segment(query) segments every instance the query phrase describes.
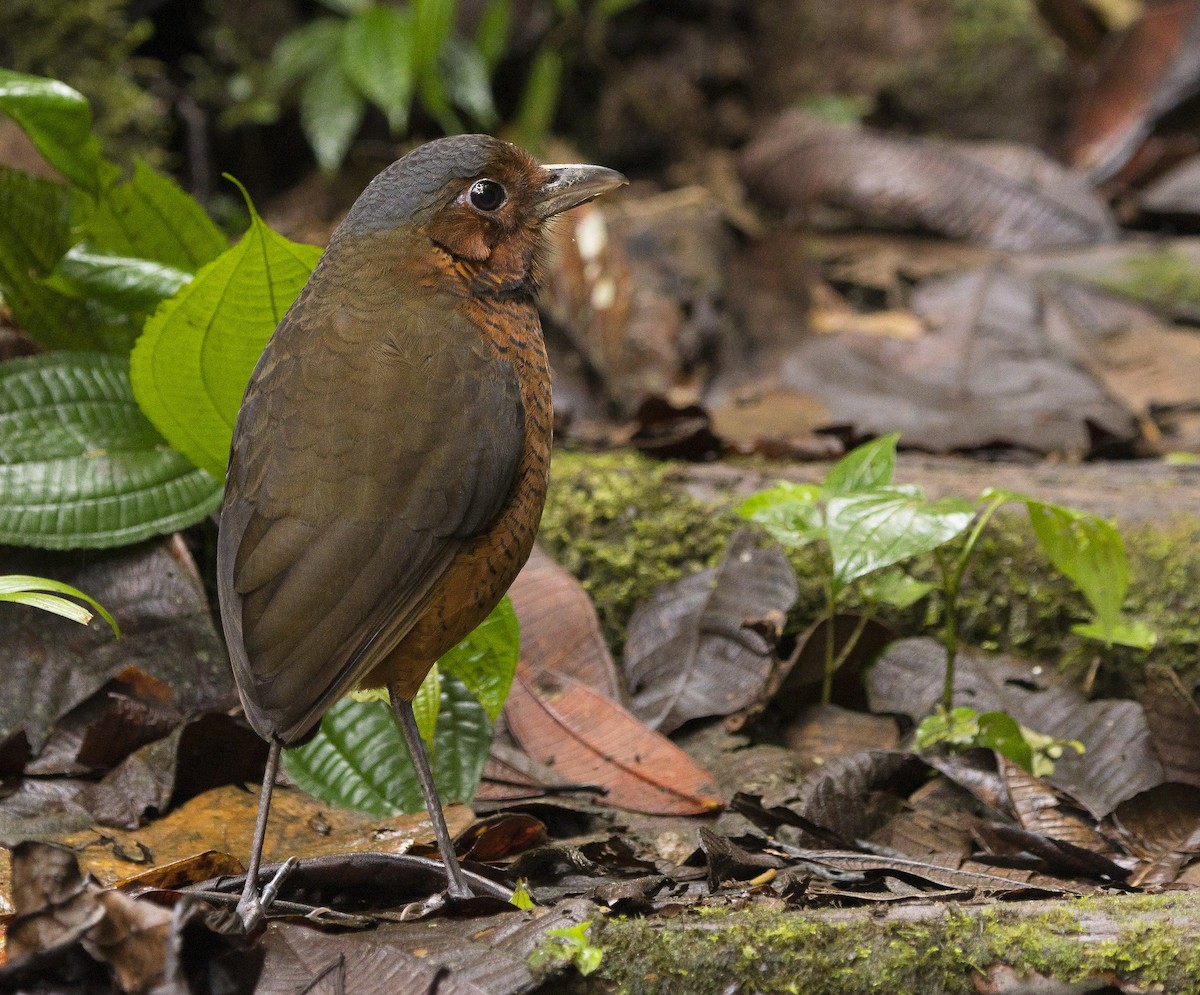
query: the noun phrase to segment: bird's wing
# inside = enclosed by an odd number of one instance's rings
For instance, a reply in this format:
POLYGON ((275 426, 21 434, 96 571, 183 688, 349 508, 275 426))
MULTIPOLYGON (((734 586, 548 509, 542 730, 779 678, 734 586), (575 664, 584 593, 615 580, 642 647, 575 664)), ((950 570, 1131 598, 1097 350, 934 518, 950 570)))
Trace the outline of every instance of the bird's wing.
POLYGON ((274 336, 251 381, 236 427, 218 548, 218 577, 227 641, 248 718, 260 734, 291 741, 304 735, 328 705, 364 677, 412 627, 452 558, 469 538, 485 530, 504 507, 524 448, 524 415, 514 366, 496 358, 478 329, 451 307, 392 300, 383 308, 293 309, 274 336), (388 328, 379 329, 379 311, 388 314, 388 328))

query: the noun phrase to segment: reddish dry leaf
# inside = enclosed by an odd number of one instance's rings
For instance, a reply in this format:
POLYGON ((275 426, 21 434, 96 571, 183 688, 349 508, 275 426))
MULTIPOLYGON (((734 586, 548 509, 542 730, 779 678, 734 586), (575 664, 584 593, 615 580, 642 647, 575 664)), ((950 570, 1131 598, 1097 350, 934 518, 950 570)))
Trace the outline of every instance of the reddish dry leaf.
POLYGON ((546 826, 538 819, 525 813, 503 813, 478 821, 457 837, 454 844, 462 859, 484 862, 501 860, 547 842, 546 826))
POLYGON ((654 814, 694 815, 711 812, 722 804, 713 776, 663 736, 649 729, 621 706, 583 684, 547 670, 520 663, 504 713, 513 736, 525 751, 571 781, 600 785, 609 791, 604 801, 616 807, 654 814))
POLYGON ((1067 142, 1068 157, 1073 164, 1089 171, 1097 182, 1115 174, 1132 156, 1159 118, 1200 89, 1200 63, 1196 46, 1200 38, 1200 20, 1194 0, 1166 0, 1150 7, 1113 47, 1090 92, 1080 102, 1067 142))
POLYGON ((614 699, 620 697, 620 683, 612 656, 601 634, 595 609, 588 594, 574 577, 535 545, 533 552, 510 589, 509 594, 520 624, 521 656, 530 666, 544 668, 565 674, 614 699))

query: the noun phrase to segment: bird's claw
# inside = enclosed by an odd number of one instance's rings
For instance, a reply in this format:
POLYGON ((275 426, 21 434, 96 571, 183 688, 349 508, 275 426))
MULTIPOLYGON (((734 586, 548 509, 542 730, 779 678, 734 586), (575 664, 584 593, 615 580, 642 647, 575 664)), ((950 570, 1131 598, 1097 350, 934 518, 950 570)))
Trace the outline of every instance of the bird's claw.
POLYGON ((274 902, 283 884, 299 863, 297 857, 290 857, 281 865, 272 878, 260 891, 253 890, 243 894, 236 907, 236 913, 241 922, 243 932, 248 935, 254 932, 265 920, 266 912, 274 902))

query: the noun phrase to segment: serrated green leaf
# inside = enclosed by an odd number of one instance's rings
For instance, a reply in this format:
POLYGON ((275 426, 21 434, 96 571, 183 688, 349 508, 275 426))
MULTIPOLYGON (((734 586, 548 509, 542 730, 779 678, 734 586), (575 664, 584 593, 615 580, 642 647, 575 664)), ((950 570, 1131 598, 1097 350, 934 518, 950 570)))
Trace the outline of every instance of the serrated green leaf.
POLYGON ((46 286, 77 298, 95 300, 119 311, 132 314, 151 310, 193 278, 190 272, 144 259, 92 252, 81 246, 74 246, 60 261, 54 272, 44 281, 46 286))
POLYGON ((80 93, 58 81, 0 69, 0 111, 12 118, 30 138, 46 160, 66 178, 84 190, 94 193, 98 190, 100 153, 98 142, 92 132, 92 115, 88 102, 80 93))
POLYGON ((2 575, 0 579, 0 600, 35 606, 86 625, 91 619, 92 613, 76 603, 66 600, 67 597, 79 599, 90 605, 109 625, 116 636, 120 636, 119 627, 109 612, 87 594, 68 584, 46 578, 24 575, 2 575))
POLYGON ((95 211, 86 222, 84 236, 90 250, 95 253, 140 258, 191 273, 214 259, 229 247, 229 240, 196 200, 170 180, 138 160, 131 180, 109 183, 105 186, 95 211))
POLYGON ((952 498, 931 502, 915 487, 890 486, 830 499, 826 508, 826 526, 836 585, 843 587, 859 577, 933 550, 966 530, 974 519, 974 506, 968 502, 952 498))
POLYGON ((890 484, 893 477, 899 433, 891 433, 855 448, 831 467, 823 484, 826 497, 842 496, 869 490, 890 484))
POLYGON ((824 536, 824 512, 817 502, 822 490, 818 486, 780 481, 773 486, 757 492, 744 500, 736 509, 739 515, 760 525, 779 542, 788 548, 801 548, 824 536))
POLYGON ((414 715, 420 736, 428 745, 432 745, 436 728, 437 718, 440 711, 441 689, 441 672, 436 662, 420 686, 412 704, 414 715))
POLYGON ((340 166, 364 118, 366 102, 347 77, 340 62, 336 61, 319 67, 301 88, 299 104, 301 125, 319 166, 326 172, 333 172, 340 166))
POLYGON ((1028 501, 1027 505, 1031 524, 1043 549, 1055 568, 1073 582, 1091 606, 1106 642, 1110 640, 1120 622, 1120 614, 1129 583, 1129 571, 1123 541, 1119 532, 1113 524, 1092 514, 1038 501, 1028 501))
POLYGON ((234 421, 249 377, 269 337, 308 278, 322 251, 316 247, 292 242, 271 230, 254 212, 248 233, 234 246, 199 271, 195 278, 151 316, 131 355, 130 372, 135 395, 144 412, 173 447, 219 479, 224 479, 234 421))
POLYGON ((125 358, 93 353, 54 353, 0 363, 0 543, 58 549, 109 547, 128 544, 191 525, 215 510, 221 500, 221 483, 168 447, 134 402, 125 358))
POLYGON ((268 92, 272 95, 277 96, 289 90, 299 81, 307 78, 320 67, 335 60, 341 44, 346 22, 337 18, 323 17, 316 19, 284 36, 274 48, 267 83, 268 92))
POLYGON ((340 58, 345 74, 360 93, 384 112, 393 133, 400 133, 405 129, 414 89, 414 81, 411 20, 407 11, 388 6, 371 6, 352 17, 345 27, 342 37, 340 58))
MULTIPOLYGON (((424 811, 424 802, 403 738, 386 703, 343 699, 327 710, 317 734, 308 744, 284 752, 284 768, 299 787, 325 802, 358 809, 380 817, 424 811)), ((481 705, 458 679, 443 672, 441 702, 430 763, 442 802, 469 802, 477 786, 492 742, 492 727, 481 705)))
POLYGON ((463 682, 479 700, 493 721, 499 716, 509 692, 519 657, 519 623, 509 598, 505 596, 481 624, 461 642, 445 654, 438 662, 443 673, 452 675, 463 682))

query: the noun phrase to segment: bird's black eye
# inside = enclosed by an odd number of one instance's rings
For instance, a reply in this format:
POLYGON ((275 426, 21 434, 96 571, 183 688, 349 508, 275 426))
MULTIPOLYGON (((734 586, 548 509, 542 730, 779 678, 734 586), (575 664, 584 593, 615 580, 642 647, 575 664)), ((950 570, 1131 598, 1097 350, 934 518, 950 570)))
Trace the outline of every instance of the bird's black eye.
POLYGON ((490 179, 479 179, 473 183, 469 190, 468 195, 471 205, 480 211, 491 212, 498 210, 506 202, 507 196, 504 187, 499 183, 490 179))

